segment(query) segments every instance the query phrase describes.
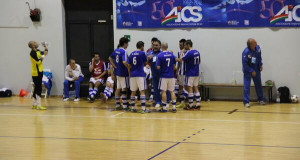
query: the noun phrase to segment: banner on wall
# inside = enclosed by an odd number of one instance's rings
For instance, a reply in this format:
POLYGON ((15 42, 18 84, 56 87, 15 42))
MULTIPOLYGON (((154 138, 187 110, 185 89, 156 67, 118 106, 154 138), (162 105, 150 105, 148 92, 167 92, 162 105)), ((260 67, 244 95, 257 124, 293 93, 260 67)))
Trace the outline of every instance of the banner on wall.
POLYGON ((205 27, 226 27, 224 28, 233 27, 300 27, 300 0, 116 0, 117 28, 162 28, 205 27))

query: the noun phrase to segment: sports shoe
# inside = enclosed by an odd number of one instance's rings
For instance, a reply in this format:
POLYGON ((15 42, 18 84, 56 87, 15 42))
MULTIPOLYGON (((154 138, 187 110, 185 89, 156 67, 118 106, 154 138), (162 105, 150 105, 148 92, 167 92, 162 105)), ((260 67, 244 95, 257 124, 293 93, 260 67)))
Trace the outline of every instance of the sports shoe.
POLYGON ((136 113, 137 111, 138 110, 134 108, 130 110, 132 113, 136 113))
POLYGON ((158 111, 164 113, 169 111, 167 110, 165 110, 162 108, 158 111))
POLYGON ((184 110, 191 110, 193 108, 188 105, 185 107, 184 106, 184 110))
POLYGON ((93 103, 95 101, 94 96, 91 96, 90 99, 90 103, 93 103))
POLYGON ((244 106, 247 108, 250 108, 250 104, 248 103, 247 102, 244 106))
POLYGON ((155 108, 159 108, 160 106, 160 104, 156 104, 155 107, 155 108))
POLYGON ((266 103, 264 101, 260 101, 259 104, 261 105, 265 105, 266 103))
POLYGON ((74 101, 75 102, 79 102, 81 100, 79 98, 75 98, 74 101))
POLYGON ((193 106, 193 109, 198 110, 200 110, 201 107, 199 106, 193 106))
POLYGON ((176 113, 177 111, 176 107, 175 109, 174 107, 172 110, 173 113, 176 113))
POLYGON ((69 98, 64 98, 63 101, 65 102, 69 100, 69 98))
POLYGON ((39 106, 41 107, 38 107, 35 109, 40 110, 47 110, 47 108, 43 106, 39 106))
POLYGON ((142 115, 143 114, 147 113, 151 113, 151 111, 147 109, 143 110, 141 110, 142 115))
POLYGON ((37 106, 32 105, 32 109, 37 109, 37 106))
POLYGON ((116 110, 122 110, 124 109, 120 106, 116 107, 116 110))
POLYGON ((124 112, 129 111, 130 111, 132 110, 128 107, 124 108, 123 109, 124 112))
POLYGON ((181 108, 185 106, 185 104, 183 103, 178 104, 180 105, 176 105, 176 108, 181 108))

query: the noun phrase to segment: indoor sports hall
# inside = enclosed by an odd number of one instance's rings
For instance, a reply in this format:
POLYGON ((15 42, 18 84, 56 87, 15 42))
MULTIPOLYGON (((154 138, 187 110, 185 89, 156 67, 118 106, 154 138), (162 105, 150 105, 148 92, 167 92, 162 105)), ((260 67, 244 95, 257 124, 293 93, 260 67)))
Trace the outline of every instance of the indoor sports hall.
POLYGON ((0 160, 236 160, 300 160, 300 155, 300 44, 300 0, 294 0, 61 0, 0 0, 0 160))

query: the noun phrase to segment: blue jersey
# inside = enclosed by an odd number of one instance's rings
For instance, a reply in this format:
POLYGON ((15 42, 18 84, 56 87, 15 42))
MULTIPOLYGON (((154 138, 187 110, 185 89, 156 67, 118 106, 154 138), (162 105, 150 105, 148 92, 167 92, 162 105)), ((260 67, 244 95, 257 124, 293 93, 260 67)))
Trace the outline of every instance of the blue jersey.
POLYGON ((185 72, 187 77, 195 77, 199 76, 199 66, 201 61, 200 54, 197 50, 189 50, 182 58, 185 63, 185 72))
POLYGON ((148 52, 147 56, 152 55, 153 55, 153 58, 149 61, 150 63, 152 75, 152 77, 158 77, 160 76, 160 72, 161 71, 157 70, 156 64, 157 60, 157 56, 160 52, 161 54, 161 51, 157 52, 157 53, 152 50, 148 52))
POLYGON ((248 47, 244 49, 242 56, 243 72, 246 73, 250 73, 254 71, 259 72, 260 72, 260 67, 262 67, 263 63, 262 64, 261 50, 259 45, 257 45, 255 49, 255 51, 251 51, 248 47))
POLYGON ((114 51, 110 56, 114 61, 116 66, 115 73, 116 76, 124 77, 128 77, 128 71, 127 67, 123 64, 123 61, 127 62, 127 57, 128 59, 127 55, 126 50, 122 48, 118 48, 114 50, 114 51))
POLYGON ((174 66, 176 62, 175 57, 173 54, 173 53, 166 51, 162 52, 158 55, 158 56, 156 64, 158 66, 160 66, 160 74, 161 78, 174 78, 174 66))
POLYGON ((138 50, 133 52, 129 55, 128 62, 131 66, 130 73, 131 77, 145 77, 144 66, 145 62, 147 62, 147 58, 145 54, 145 52, 141 51, 138 50))

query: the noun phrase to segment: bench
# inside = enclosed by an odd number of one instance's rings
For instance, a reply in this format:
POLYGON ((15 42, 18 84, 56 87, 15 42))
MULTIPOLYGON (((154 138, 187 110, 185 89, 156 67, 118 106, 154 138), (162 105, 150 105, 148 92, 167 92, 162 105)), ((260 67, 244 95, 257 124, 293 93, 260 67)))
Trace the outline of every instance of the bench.
MULTIPOLYGON (((210 88, 242 88, 245 86, 242 84, 234 84, 218 83, 202 83, 204 84, 199 84, 200 91, 203 99, 206 101, 210 99, 210 88)), ((272 93, 273 85, 263 85, 262 87, 267 89, 268 91, 268 99, 269 103, 272 103, 272 98, 273 100, 272 93)), ((251 87, 254 87, 254 85, 251 85, 251 87)))

